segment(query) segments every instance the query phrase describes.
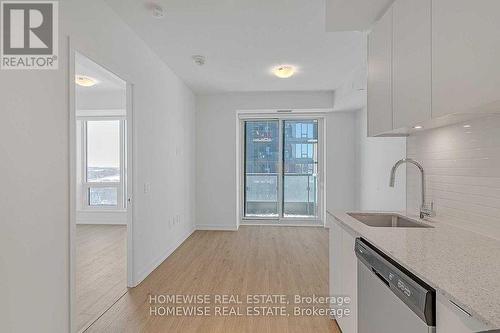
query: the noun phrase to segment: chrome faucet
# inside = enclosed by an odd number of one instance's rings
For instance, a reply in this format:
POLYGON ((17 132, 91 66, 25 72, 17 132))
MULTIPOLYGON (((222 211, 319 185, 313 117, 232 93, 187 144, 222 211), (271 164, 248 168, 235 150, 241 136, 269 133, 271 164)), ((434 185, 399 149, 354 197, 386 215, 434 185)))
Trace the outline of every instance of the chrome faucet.
POLYGON ((431 217, 435 216, 434 208, 433 202, 426 203, 425 196, 426 191, 425 178, 425 173, 423 168, 421 164, 414 160, 410 158, 405 158, 396 162, 391 171, 390 180, 390 187, 394 187, 395 183, 395 176, 397 168, 402 164, 409 163, 414 165, 420 170, 421 176, 421 199, 420 214, 420 218, 423 219, 426 217, 431 217))

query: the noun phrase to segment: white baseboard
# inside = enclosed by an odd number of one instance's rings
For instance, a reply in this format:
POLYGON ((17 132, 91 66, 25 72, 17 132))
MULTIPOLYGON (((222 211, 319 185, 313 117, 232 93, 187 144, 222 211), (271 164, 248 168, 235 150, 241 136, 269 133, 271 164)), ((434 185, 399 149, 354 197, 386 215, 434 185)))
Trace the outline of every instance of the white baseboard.
POLYGON ((149 265, 138 273, 135 277, 133 287, 137 286, 145 279, 162 263, 190 236, 196 229, 194 226, 188 232, 177 240, 173 245, 168 248, 169 249, 156 259, 149 265))
POLYGON ((219 225, 213 224, 205 224, 201 225, 196 225, 196 230, 203 230, 208 231, 212 230, 227 231, 236 231, 238 230, 238 226, 219 225))

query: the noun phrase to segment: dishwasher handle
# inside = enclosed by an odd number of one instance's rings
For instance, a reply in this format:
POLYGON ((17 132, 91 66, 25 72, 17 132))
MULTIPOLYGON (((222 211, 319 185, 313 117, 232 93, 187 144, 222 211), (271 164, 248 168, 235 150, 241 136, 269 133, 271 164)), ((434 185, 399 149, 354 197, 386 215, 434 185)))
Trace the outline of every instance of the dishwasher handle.
POLYGON ((388 287, 390 288, 390 285, 389 281, 384 278, 383 275, 380 274, 376 269, 372 267, 371 269, 374 274, 388 287))

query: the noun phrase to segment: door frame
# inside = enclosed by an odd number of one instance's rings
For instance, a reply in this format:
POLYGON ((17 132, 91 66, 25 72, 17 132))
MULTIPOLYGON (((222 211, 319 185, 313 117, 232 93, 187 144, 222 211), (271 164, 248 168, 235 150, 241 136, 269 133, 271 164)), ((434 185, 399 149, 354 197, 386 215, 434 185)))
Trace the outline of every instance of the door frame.
MULTIPOLYGON (((331 109, 308 109, 286 110, 265 109, 261 110, 237 110, 236 125, 236 136, 237 140, 236 149, 236 173, 237 177, 236 186, 237 208, 237 228, 241 225, 262 225, 285 226, 304 226, 321 227, 325 226, 326 209, 326 131, 327 113, 334 111, 331 109), (280 213, 278 217, 274 218, 256 217, 248 218, 244 217, 245 201, 244 185, 245 183, 244 177, 245 153, 245 130, 244 125, 245 121, 260 120, 279 120, 280 145, 279 150, 282 155, 283 144, 282 131, 282 124, 281 120, 304 120, 311 119, 318 120, 318 140, 319 144, 318 155, 318 218, 305 218, 281 217, 282 205, 281 190, 278 193, 278 205, 280 213)), ((281 176, 283 165, 282 156, 281 157, 279 169, 281 176)), ((277 180, 281 189, 282 179, 277 180)))
POLYGON ((126 194, 125 199, 127 222, 127 288, 136 287, 134 272, 134 248, 133 235, 134 216, 133 198, 134 172, 137 161, 133 158, 136 145, 134 138, 134 101, 133 97, 134 85, 127 77, 127 76, 110 69, 103 61, 97 61, 85 51, 85 47, 81 47, 74 39, 68 37, 68 82, 69 100, 68 100, 69 112, 69 184, 69 244, 69 333, 77 332, 76 321, 76 229, 77 201, 76 188, 77 173, 76 162, 77 158, 76 139, 77 132, 76 127, 77 113, 76 106, 75 61, 76 54, 79 53, 120 78, 126 82, 126 136, 127 142, 125 151, 126 157, 126 163, 123 164, 127 174, 125 188, 126 194))

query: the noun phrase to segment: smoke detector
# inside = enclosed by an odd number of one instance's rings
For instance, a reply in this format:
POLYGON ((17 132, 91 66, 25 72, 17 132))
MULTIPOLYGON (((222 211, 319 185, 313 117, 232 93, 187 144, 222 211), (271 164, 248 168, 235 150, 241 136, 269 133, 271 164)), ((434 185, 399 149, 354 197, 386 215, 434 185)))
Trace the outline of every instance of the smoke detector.
POLYGON ((200 65, 198 66, 203 66, 205 64, 206 60, 206 58, 204 56, 200 55, 193 55, 192 58, 195 64, 200 65))
POLYGON ((165 11, 163 7, 156 3, 151 2, 146 4, 146 7, 150 10, 151 14, 154 18, 160 19, 164 18, 165 14, 165 11))

